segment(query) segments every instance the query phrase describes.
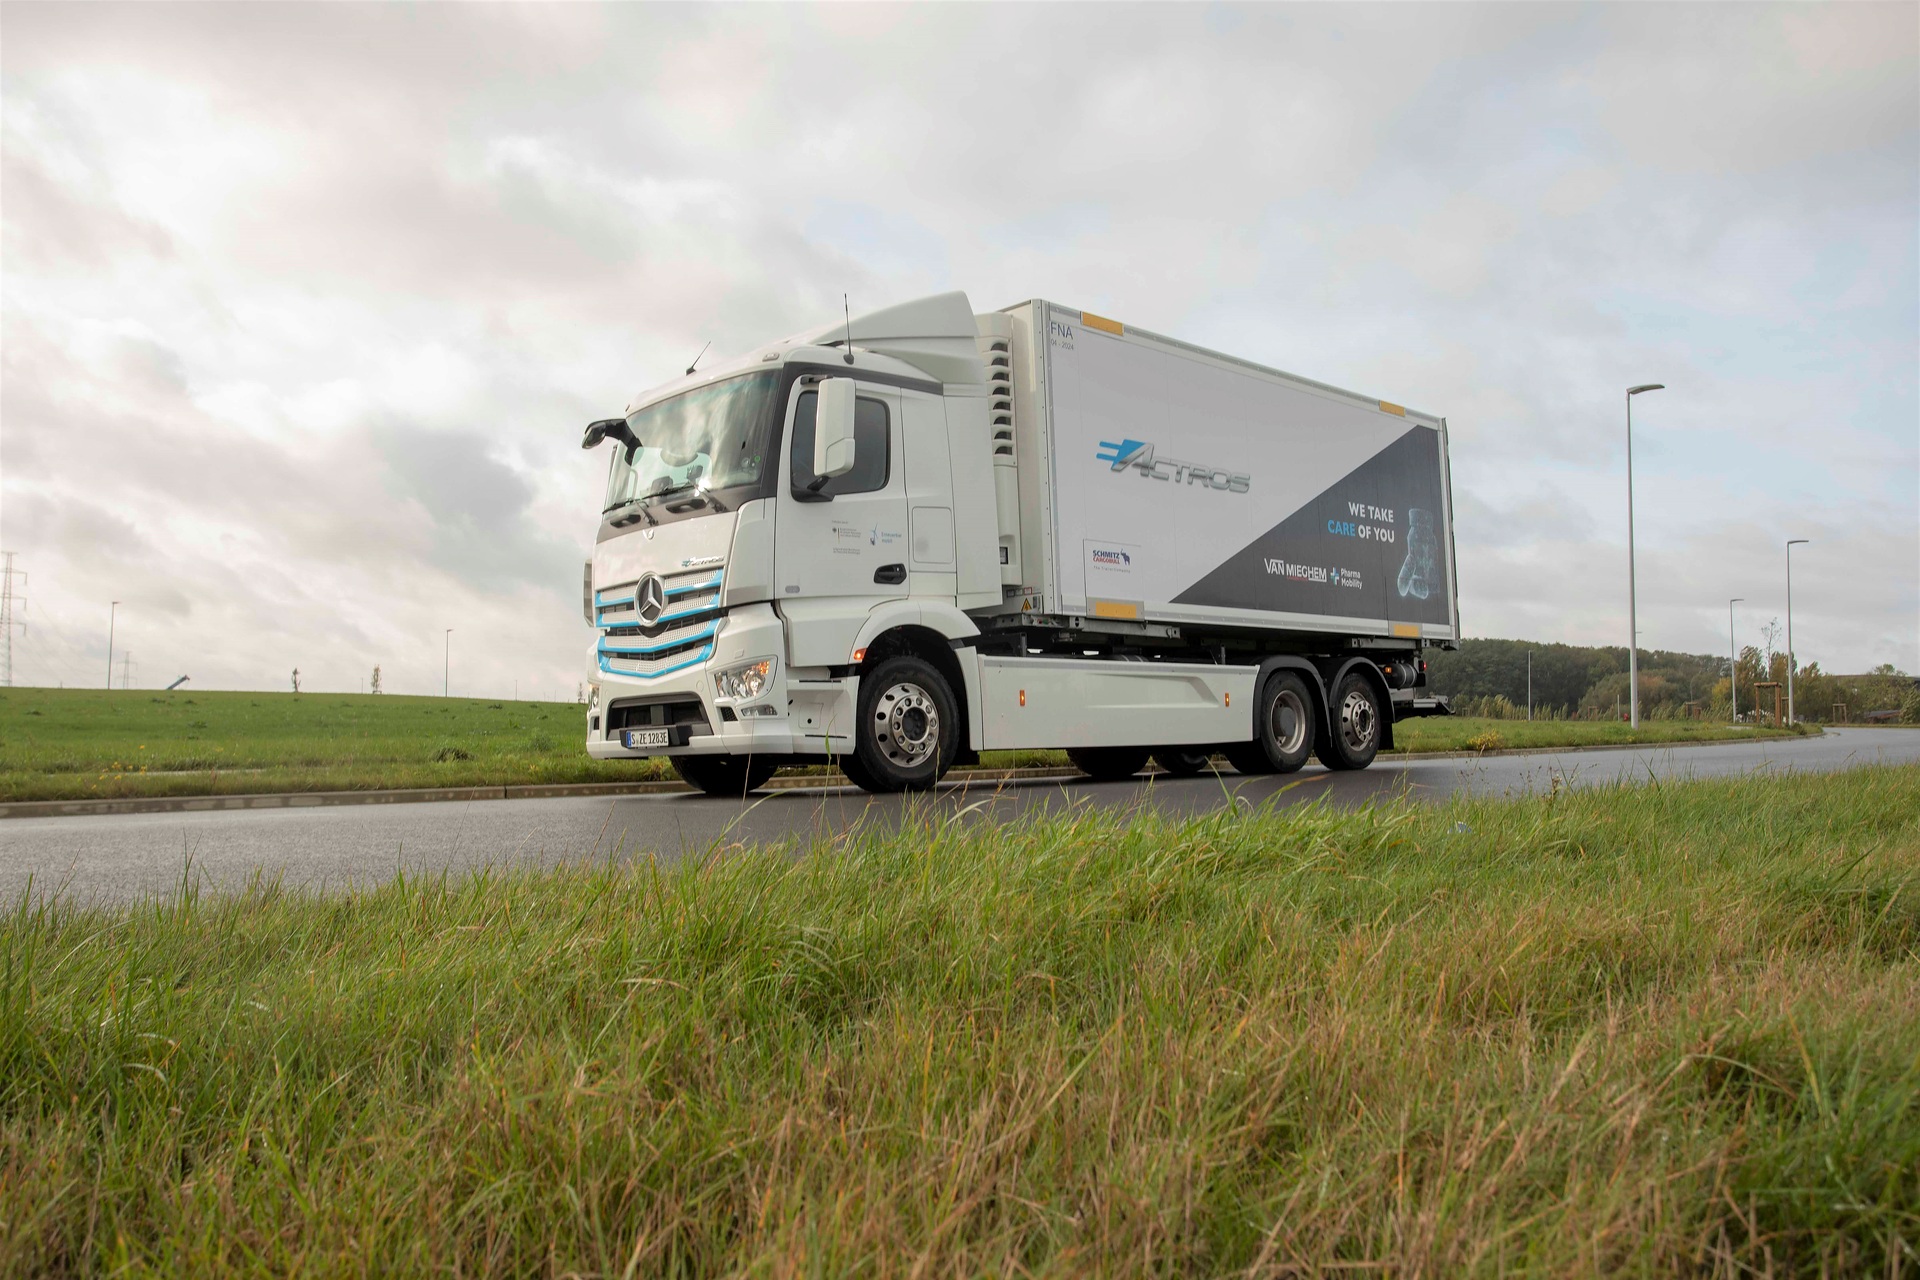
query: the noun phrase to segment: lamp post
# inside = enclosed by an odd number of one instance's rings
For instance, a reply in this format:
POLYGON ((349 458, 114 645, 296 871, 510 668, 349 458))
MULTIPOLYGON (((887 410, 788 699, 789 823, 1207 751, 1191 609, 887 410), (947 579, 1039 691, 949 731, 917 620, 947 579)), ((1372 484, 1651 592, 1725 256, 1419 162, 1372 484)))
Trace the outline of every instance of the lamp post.
POLYGON ((1629 656, 1630 704, 1631 727, 1639 727, 1637 665, 1637 648, 1638 640, 1633 517, 1633 497, 1631 431, 1631 398, 1641 393, 1664 389, 1664 384, 1641 384, 1626 390, 1627 438, 1627 502, 1629 550, 1630 642, 1629 656))
POLYGON ((1790 725, 1796 722, 1794 706, 1794 678, 1796 662, 1792 636, 1791 571, 1791 546, 1809 543, 1809 539, 1789 539, 1786 544, 1787 598, 1787 614, 1788 698, 1787 721, 1790 725))
POLYGON ((1734 623, 1733 604, 1743 602, 1745 598, 1731 598, 1728 603, 1729 609, 1730 661, 1730 700, 1732 707, 1732 723, 1738 725, 1737 701, 1737 647, 1734 635, 1734 623))
POLYGON ((107 674, 106 689, 111 690, 114 624, 118 601, 111 601, 110 614, 109 643, 107 659, 107 674))
POLYGON ((443 697, 450 697, 450 636, 453 629, 447 628, 443 637, 443 697))

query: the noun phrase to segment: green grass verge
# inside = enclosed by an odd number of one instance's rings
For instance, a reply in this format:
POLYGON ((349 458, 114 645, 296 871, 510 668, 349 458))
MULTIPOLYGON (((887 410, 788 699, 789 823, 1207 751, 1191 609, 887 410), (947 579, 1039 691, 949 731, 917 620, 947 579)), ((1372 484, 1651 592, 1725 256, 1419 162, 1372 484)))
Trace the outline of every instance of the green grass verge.
POLYGON ((364 695, 13 689, 0 692, 0 798, 14 800, 629 780, 665 776, 659 762, 594 762, 584 755, 584 707, 568 704, 364 695))
POLYGON ((1532 721, 1450 716, 1402 721, 1394 726, 1396 752, 1471 751, 1577 746, 1651 744, 1799 736, 1817 731, 1803 724, 1785 730, 1693 720, 1644 720, 1638 729, 1620 721, 1532 721))
MULTIPOLYGON (((664 760, 594 761, 584 751, 584 709, 575 704, 336 694, 60 690, 0 689, 0 802, 9 801, 661 780, 674 776, 664 760)), ((1395 728, 1400 750, 1473 750, 1497 743, 1514 747, 1752 737, 1767 732, 1691 722, 1646 722, 1637 733, 1618 723, 1522 722, 1437 718, 1404 722, 1395 728)), ((991 767, 1067 766, 1064 751, 987 752, 982 762, 991 767)))
POLYGON ((1920 768, 1588 790, 1526 800, 1227 812, 1180 823, 1083 809, 999 828, 911 815, 900 830, 855 829, 804 850, 720 849, 673 867, 607 865, 405 881, 333 898, 259 889, 114 910, 22 903, 0 925, 0 1273, 505 1275, 1312 1275, 1340 1265, 1395 1274, 1905 1274, 1920 1232, 1920 768))

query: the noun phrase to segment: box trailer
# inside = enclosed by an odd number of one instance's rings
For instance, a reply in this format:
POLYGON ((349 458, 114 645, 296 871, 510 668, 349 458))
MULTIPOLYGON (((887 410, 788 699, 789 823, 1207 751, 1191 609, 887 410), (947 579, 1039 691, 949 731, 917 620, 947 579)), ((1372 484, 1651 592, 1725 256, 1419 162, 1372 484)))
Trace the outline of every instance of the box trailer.
POLYGON ((1445 420, 1039 300, 981 315, 954 292, 820 327, 635 397, 622 416, 591 423, 584 445, 616 442, 585 605, 595 636, 587 748, 598 758, 666 754, 685 779, 714 794, 752 790, 783 764, 828 759, 873 791, 931 787, 951 765, 997 748, 1062 747, 1093 777, 1126 777, 1155 757, 1169 772, 1197 772, 1217 752, 1245 773, 1292 771, 1316 755, 1330 768, 1365 767, 1404 717, 1446 711, 1426 690, 1423 648, 1458 642, 1445 420))
POLYGON ((1020 489, 1019 529, 1035 532, 1021 549, 1022 605, 1050 613, 1159 621, 1186 627, 1387 636, 1444 642, 1456 641, 1445 421, 1044 302, 1030 302, 981 322, 1008 343, 1011 360, 1013 467, 1020 489))

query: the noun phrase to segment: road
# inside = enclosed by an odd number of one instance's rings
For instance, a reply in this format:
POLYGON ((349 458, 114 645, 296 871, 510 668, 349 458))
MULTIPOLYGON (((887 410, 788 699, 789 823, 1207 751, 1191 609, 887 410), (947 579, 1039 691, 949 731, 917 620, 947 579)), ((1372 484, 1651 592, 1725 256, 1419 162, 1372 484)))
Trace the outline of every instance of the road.
POLYGON ((1477 759, 1380 760, 1366 772, 1334 774, 1313 765, 1289 778, 1249 778, 1237 774, 1115 783, 1056 781, 944 788, 933 798, 869 797, 847 786, 772 793, 745 803, 688 794, 11 819, 0 825, 0 903, 52 892, 78 902, 107 904, 175 894, 189 874, 204 891, 241 889, 257 874, 320 890, 379 883, 404 867, 409 874, 600 859, 671 858, 736 842, 773 843, 842 831, 858 820, 894 823, 908 810, 954 812, 983 800, 967 820, 1003 822, 1021 814, 1079 804, 1109 807, 1144 805, 1172 815, 1196 813, 1239 802, 1297 804, 1324 796, 1343 806, 1402 795, 1433 801, 1459 793, 1520 796, 1560 783, 1577 786, 1665 778, 1741 775, 1763 770, 1830 771, 1878 762, 1920 763, 1920 730, 1845 729, 1821 737, 1690 746, 1503 755, 1477 759))

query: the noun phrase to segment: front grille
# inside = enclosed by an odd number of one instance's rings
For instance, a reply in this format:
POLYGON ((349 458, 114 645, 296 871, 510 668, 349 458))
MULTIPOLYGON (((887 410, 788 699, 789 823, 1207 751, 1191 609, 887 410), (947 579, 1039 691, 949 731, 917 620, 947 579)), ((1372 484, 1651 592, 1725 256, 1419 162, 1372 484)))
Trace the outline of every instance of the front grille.
POLYGON ((703 661, 709 656, 721 616, 720 597, 725 571, 717 568, 702 568, 659 576, 665 604, 653 624, 643 624, 635 601, 644 578, 595 592, 595 614, 601 633, 598 649, 598 663, 603 672, 649 679, 703 661))

